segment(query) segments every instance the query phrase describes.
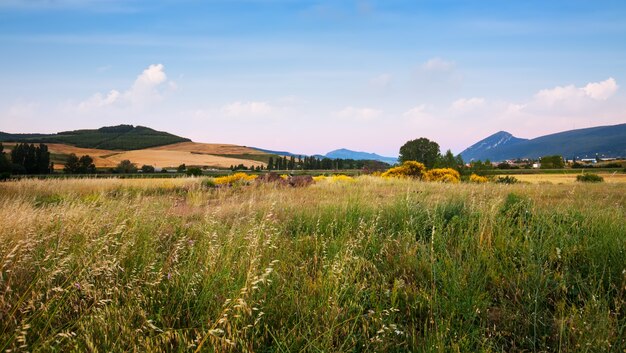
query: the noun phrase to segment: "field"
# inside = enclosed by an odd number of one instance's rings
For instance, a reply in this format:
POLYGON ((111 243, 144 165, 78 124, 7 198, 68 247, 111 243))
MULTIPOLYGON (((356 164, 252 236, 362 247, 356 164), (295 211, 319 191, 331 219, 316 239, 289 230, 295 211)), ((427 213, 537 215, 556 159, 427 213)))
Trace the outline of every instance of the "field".
MULTIPOLYGON (((257 166, 265 165, 264 161, 271 155, 247 147, 225 144, 210 144, 190 142, 183 142, 152 148, 128 151, 118 151, 77 147, 64 144, 47 144, 56 170, 63 170, 66 156, 73 153, 79 156, 88 155, 92 157, 97 168, 114 168, 121 160, 129 160, 139 167, 143 165, 151 165, 157 167, 171 167, 175 168, 182 164, 190 166, 206 166, 222 168, 227 168, 233 165, 257 166)), ((9 152, 15 143, 10 143, 3 143, 9 152)))
POLYGON ((56 351, 349 352, 393 352, 624 351, 626 347, 626 183, 578 184, 444 184, 366 177, 323 180, 308 187, 294 188, 268 184, 212 188, 205 178, 23 180, 0 183, 0 351, 56 351))
MULTIPOLYGON (((580 171, 579 173, 559 174, 506 174, 513 176, 520 181, 524 182, 533 183, 567 184, 572 184, 577 183, 576 179, 577 175, 583 174, 580 171)), ((606 183, 626 183, 626 174, 622 173, 613 173, 601 172, 597 174, 603 177, 606 183)), ((593 170, 591 173, 595 173, 593 170)))

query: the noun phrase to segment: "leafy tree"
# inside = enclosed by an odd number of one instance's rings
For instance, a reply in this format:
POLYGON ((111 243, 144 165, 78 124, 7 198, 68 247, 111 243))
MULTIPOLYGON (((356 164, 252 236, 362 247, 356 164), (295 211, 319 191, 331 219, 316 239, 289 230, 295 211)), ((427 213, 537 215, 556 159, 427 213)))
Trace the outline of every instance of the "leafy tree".
POLYGON ((88 155, 83 155, 79 160, 79 173, 88 174, 95 174, 96 172, 96 167, 94 163, 93 164, 93 159, 88 155))
POLYGON ((541 169, 557 169, 564 168, 565 164, 563 158, 559 155, 549 155, 551 156, 547 156, 541 157, 540 161, 541 165, 541 169))
POLYGON ((128 160, 123 160, 115 167, 116 172, 121 173, 134 173, 137 171, 137 167, 131 162, 128 160))
POLYGON ((272 170, 274 166, 274 162, 273 157, 270 156, 269 159, 267 166, 267 168, 268 170, 272 170))
POLYGON ((68 157, 65 164, 64 165, 64 172, 72 174, 78 173, 80 168, 80 161, 76 154, 72 153, 68 156, 68 157))
POLYGON ((440 155, 437 160, 436 167, 441 168, 452 168, 456 170, 458 170, 460 166, 459 166, 457 161, 451 150, 448 149, 444 155, 440 155))
POLYGON ((400 154, 399 159, 401 163, 408 161, 415 161, 423 163, 428 168, 434 167, 438 159, 440 151, 439 145, 435 142, 423 137, 418 139, 407 141, 400 149, 400 154))
POLYGON ((191 176, 200 176, 202 175, 202 171, 200 168, 196 167, 191 167, 193 168, 188 168, 186 171, 186 175, 191 176))
POLYGON ((141 171, 144 173, 153 173, 155 172, 155 168, 151 165, 144 165, 141 167, 141 171))
POLYGON ((39 146, 35 146, 34 144, 20 143, 13 148, 11 152, 12 169, 15 173, 36 174, 46 174, 50 172, 50 154, 47 145, 43 144, 39 144, 39 146))
POLYGON ((10 173, 11 169, 11 164, 5 152, 4 151, 4 147, 2 143, 0 143, 0 173, 10 173))
POLYGON ((187 169, 185 164, 182 164, 178 166, 177 171, 179 173, 184 173, 186 169, 187 169))

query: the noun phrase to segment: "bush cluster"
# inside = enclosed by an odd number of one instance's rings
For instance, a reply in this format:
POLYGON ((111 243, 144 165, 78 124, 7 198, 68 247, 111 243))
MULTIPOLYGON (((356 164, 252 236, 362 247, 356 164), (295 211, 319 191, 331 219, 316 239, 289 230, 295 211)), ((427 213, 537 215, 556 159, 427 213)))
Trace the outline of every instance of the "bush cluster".
POLYGON ((475 183, 485 183, 489 181, 490 180, 486 177, 478 175, 473 173, 473 174, 470 175, 469 180, 470 182, 475 183))
POLYGON ((459 183, 460 181, 460 176, 459 172, 451 168, 437 168, 426 171, 423 176, 423 180, 428 181, 438 182, 459 183))
POLYGON ((576 179, 579 182, 592 182, 594 183, 599 182, 603 182, 604 178, 596 174, 590 173, 583 173, 585 174, 578 175, 576 179))

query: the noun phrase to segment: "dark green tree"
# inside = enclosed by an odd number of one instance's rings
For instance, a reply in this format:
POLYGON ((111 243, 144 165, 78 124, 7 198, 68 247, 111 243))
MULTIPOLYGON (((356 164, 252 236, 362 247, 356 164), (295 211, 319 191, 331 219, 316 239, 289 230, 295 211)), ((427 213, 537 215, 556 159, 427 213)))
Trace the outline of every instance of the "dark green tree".
POLYGON ((191 167, 193 168, 188 168, 186 171, 186 175, 189 176, 200 176, 202 175, 202 171, 200 168, 196 167, 191 167))
POLYGON ((79 171, 77 172, 84 174, 95 174, 96 172, 96 167, 94 163, 92 158, 88 155, 83 155, 79 160, 79 171))
POLYGON ((400 154, 399 159, 401 163, 408 161, 415 161, 423 163, 428 168, 434 167, 437 161, 440 151, 439 145, 435 142, 423 137, 418 139, 407 141, 400 149, 400 154))
POLYGON ((8 158, 7 154, 4 151, 4 147, 1 142, 0 145, 0 179, 6 179, 9 175, 10 177, 11 169, 11 163, 8 158))
POLYGON ((141 168, 142 173, 154 173, 155 171, 155 170, 154 166, 150 165, 143 165, 141 168))
POLYGON ((63 169, 65 173, 72 174, 74 174, 79 173, 80 167, 80 161, 76 154, 72 153, 67 157, 67 159, 63 169))
POLYGON ((560 155, 551 155, 549 156, 544 156, 540 158, 541 168, 542 169, 557 169, 564 168, 565 164, 564 160, 563 159, 560 155))
POLYGON ((133 163, 128 160, 123 160, 117 165, 115 169, 117 173, 124 173, 128 174, 137 172, 137 168, 133 163))
POLYGON ((184 173, 187 168, 185 164, 182 164, 178 166, 177 171, 179 173, 184 173))
POLYGON ((273 163, 274 165, 273 159, 274 158, 270 156, 268 161, 267 168, 268 170, 272 170, 273 168, 273 163))

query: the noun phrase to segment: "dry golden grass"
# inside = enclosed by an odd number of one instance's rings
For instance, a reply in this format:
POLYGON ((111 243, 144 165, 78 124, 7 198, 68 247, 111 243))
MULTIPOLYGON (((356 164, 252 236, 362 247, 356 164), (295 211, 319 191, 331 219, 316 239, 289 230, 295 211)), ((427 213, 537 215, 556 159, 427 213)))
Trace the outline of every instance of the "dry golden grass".
MULTIPOLYGON (((576 178, 578 174, 521 174, 519 175, 514 175, 514 177, 521 181, 536 184, 541 183, 564 184, 569 184, 576 183, 576 178)), ((603 176, 605 183, 626 183, 626 174, 616 173, 598 173, 598 175, 603 176)))
MULTIPOLYGON (((262 155, 266 153, 242 146, 223 144, 212 144, 188 142, 174 144, 141 150, 125 151, 117 151, 87 148, 82 148, 64 144, 47 144, 50 152, 54 154, 69 154, 73 153, 79 156, 88 155, 92 157, 97 168, 114 168, 121 160, 129 160, 139 167, 143 165, 151 165, 155 167, 176 167, 182 164, 197 166, 205 166, 227 168, 233 165, 243 164, 247 166, 261 166, 266 164, 250 159, 232 158, 214 155, 215 154, 226 155, 230 154, 234 155, 251 154, 262 155)), ((4 143, 6 149, 10 150, 16 143, 4 143)), ((60 163, 56 163, 55 170, 62 170, 64 166, 60 163)))
POLYGON ((129 160, 139 166, 146 164, 158 167, 176 167, 181 164, 197 166, 207 166, 228 168, 232 165, 243 164, 247 166, 260 166, 265 164, 258 161, 245 159, 225 157, 206 154, 201 154, 182 151, 148 149, 142 150, 126 151, 111 156, 106 159, 116 164, 123 160, 129 160))
POLYGON ((624 351, 625 230, 626 183, 544 185, 540 184, 451 184, 362 176, 350 182, 320 182, 304 189, 257 183, 211 188, 207 178, 151 179, 24 179, 0 184, 0 351, 175 352, 393 352, 624 351))
POLYGON ((242 146, 227 144, 215 144, 207 143, 187 142, 179 143, 151 148, 150 150, 162 150, 173 151, 190 152, 210 154, 253 154, 262 155, 266 153, 250 148, 242 146))

